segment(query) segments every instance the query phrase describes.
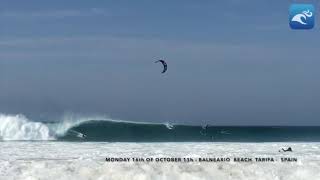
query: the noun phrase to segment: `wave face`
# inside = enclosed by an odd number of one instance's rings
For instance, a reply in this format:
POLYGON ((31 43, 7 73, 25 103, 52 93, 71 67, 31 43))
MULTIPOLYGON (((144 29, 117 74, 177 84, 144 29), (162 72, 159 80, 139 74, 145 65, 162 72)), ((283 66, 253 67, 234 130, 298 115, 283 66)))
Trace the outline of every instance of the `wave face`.
POLYGON ((168 123, 159 124, 155 123, 144 123, 114 120, 100 117, 75 118, 71 117, 64 118, 58 122, 51 123, 35 122, 31 121, 22 115, 0 115, 0 140, 47 140, 70 141, 96 141, 119 142, 207 142, 211 141, 220 142, 288 142, 292 141, 311 142, 320 142, 320 127, 262 127, 216 126, 210 126, 204 127, 200 126, 180 125, 172 125, 168 123))
POLYGON ((210 126, 206 128, 199 126, 176 125, 160 124, 150 124, 126 122, 98 121, 86 121, 72 128, 63 136, 58 139, 63 140, 68 140, 72 141, 76 140, 95 141, 122 142, 202 142, 214 141, 219 142, 270 142, 303 141, 307 141, 311 142, 316 141, 320 141, 320 127, 241 127, 237 126, 233 127, 229 126, 210 126), (84 135, 80 138, 74 134, 76 132, 84 135))

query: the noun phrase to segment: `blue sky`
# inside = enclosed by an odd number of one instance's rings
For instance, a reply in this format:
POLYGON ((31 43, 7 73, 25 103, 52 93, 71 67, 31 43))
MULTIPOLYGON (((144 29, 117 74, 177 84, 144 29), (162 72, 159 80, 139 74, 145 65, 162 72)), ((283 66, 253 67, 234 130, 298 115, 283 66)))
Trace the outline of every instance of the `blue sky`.
POLYGON ((207 123, 222 125, 319 125, 320 110, 319 60, 319 18, 316 17, 316 27, 312 30, 304 31, 290 30, 288 23, 288 8, 292 2, 308 2, 314 4, 319 13, 319 1, 242 1, 238 0, 222 1, 98 1, 35 1, 17 2, 4 0, 0 2, 0 113, 21 113, 36 119, 47 119, 69 112, 84 114, 99 114, 125 120, 200 124, 207 123), (166 59, 169 65, 168 74, 160 74, 162 68, 152 62, 160 58, 166 59))

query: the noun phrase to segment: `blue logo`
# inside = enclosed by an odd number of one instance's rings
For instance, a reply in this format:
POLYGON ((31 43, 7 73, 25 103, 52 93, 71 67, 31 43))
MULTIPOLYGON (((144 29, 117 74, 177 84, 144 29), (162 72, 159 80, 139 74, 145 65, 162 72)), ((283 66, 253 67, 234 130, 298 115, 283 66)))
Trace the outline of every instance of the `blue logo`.
POLYGON ((312 29, 314 26, 315 20, 314 15, 315 17, 314 11, 315 7, 311 4, 293 4, 290 6, 289 13, 289 24, 292 29, 312 29))

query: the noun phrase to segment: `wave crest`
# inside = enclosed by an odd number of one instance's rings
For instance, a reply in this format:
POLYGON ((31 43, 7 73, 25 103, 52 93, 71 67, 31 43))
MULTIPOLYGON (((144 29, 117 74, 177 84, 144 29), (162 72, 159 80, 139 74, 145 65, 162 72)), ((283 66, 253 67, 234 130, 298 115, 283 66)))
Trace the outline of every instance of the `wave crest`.
POLYGON ((6 115, 0 114, 0 139, 3 140, 54 140, 55 138, 51 131, 47 125, 40 122, 33 122, 27 119, 25 116, 21 115, 6 115))

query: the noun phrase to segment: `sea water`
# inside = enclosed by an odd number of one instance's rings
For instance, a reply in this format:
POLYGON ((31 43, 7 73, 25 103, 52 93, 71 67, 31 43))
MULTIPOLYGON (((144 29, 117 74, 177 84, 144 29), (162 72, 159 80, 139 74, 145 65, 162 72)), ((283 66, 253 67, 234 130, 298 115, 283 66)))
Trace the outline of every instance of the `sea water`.
POLYGON ((31 180, 36 179, 45 180, 52 179, 71 180, 104 179, 108 180, 129 179, 187 179, 242 180, 283 180, 304 179, 320 180, 320 127, 226 127, 210 125, 202 126, 161 123, 153 123, 120 121, 104 118, 67 118, 53 122, 45 122, 33 121, 22 115, 0 115, 0 180, 31 180), (280 149, 290 147, 294 152, 284 152, 280 149))
POLYGON ((43 122, 31 120, 22 115, 6 115, 0 114, 0 140, 32 140, 41 140, 72 141, 86 142, 91 141, 116 142, 320 142, 320 126, 295 127, 275 126, 218 126, 207 124, 202 126, 198 125, 176 124, 164 123, 134 122, 110 119, 103 117, 66 117, 54 122, 43 122))
POLYGON ((227 179, 242 180, 273 180, 310 179, 315 180, 320 179, 320 143, 216 143, 212 142, 192 143, 118 143, 96 142, 66 142, 44 141, 23 142, 19 141, 6 141, 0 143, 1 154, 0 161, 0 179, 6 180, 15 179, 27 180, 40 179, 82 180, 89 179, 155 179, 209 179, 222 180, 227 179), (122 161, 106 162, 107 157, 112 158, 140 158, 144 159, 149 158, 166 158, 170 157, 179 158, 190 158, 194 159, 203 158, 230 158, 241 157, 246 158, 263 158, 271 157, 275 161, 263 162, 258 162, 254 160, 250 162, 214 162, 144 162, 122 161), (289 153, 279 152, 278 150, 290 146, 294 151, 289 153), (282 162, 280 158, 293 158, 297 160, 292 162, 282 162))

